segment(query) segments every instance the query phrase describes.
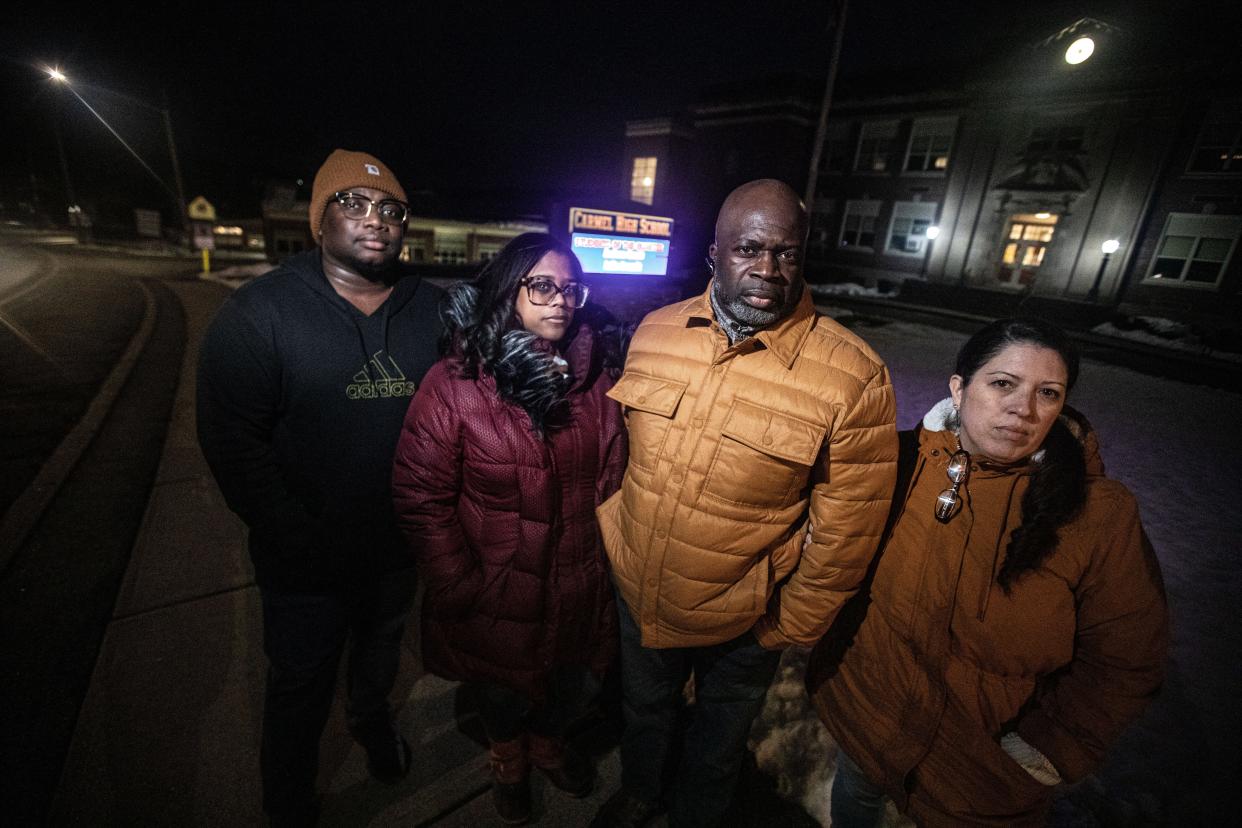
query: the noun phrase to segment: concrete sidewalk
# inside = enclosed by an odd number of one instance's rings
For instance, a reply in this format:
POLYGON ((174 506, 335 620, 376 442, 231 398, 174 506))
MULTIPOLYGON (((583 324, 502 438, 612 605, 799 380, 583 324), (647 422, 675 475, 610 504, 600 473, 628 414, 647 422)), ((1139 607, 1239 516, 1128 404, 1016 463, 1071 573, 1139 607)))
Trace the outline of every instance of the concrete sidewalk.
MULTIPOLYGON (((261 826, 258 754, 264 668, 258 595, 246 552, 244 526, 226 507, 197 448, 194 421, 194 374, 200 337, 220 300, 220 289, 203 282, 169 282, 185 309, 188 339, 169 430, 157 478, 78 721, 51 812, 50 825, 261 826)), ((484 748, 475 740, 457 685, 423 673, 418 659, 416 621, 409 628, 396 698, 404 698, 400 726, 414 748, 414 767, 405 781, 390 788, 368 778, 363 751, 347 735, 339 699, 322 742, 320 788, 324 793, 322 825, 497 825, 490 801, 484 748)), ((620 780, 615 749, 600 757, 601 781, 592 797, 574 801, 535 778, 535 825, 584 826, 620 780)))

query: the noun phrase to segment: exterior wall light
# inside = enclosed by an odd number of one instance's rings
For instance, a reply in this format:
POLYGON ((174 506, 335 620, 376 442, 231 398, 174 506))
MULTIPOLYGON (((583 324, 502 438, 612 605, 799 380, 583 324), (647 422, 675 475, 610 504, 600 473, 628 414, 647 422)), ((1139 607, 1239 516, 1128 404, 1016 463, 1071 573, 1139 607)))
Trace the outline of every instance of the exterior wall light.
POLYGON ((1098 301, 1100 288, 1104 274, 1109 262, 1111 255, 1119 249, 1120 245, 1119 241, 1115 239, 1108 239, 1101 244, 1101 250, 1103 254, 1100 264, 1093 283, 1086 295, 1086 300, 1094 302, 1098 301))
POLYGON ((1075 65, 1083 63, 1093 55, 1095 48, 1095 44, 1092 38, 1084 36, 1077 39, 1070 44, 1065 53, 1064 59, 1068 64, 1075 65))

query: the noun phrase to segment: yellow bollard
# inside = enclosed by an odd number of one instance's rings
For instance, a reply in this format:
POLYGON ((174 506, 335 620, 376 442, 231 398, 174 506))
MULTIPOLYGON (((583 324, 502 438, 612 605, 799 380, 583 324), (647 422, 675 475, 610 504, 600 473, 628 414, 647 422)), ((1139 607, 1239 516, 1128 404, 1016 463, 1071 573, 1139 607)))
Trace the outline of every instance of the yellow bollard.
POLYGON ((210 251, 206 249, 201 250, 202 258, 202 274, 210 273, 210 251))

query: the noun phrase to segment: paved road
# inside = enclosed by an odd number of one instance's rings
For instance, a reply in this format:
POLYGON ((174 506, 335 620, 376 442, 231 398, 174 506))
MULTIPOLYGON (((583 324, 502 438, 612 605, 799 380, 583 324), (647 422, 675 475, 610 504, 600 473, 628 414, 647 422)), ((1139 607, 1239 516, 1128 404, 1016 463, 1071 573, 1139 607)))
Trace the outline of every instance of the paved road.
POLYGON ((0 765, 6 788, 23 792, 7 811, 10 818, 38 820, 56 781, 142 517, 160 453, 185 339, 180 307, 164 283, 145 274, 169 277, 188 272, 187 266, 169 262, 126 261, 124 257, 5 249, 5 292, 0 298, 0 389, 0 442, 5 470, 1 490, 4 521, 0 529, 0 647, 5 665, 0 721, 5 736, 0 765), (115 391, 104 417, 83 416, 109 376, 115 391), (112 370, 140 328, 144 346, 122 376, 112 370), (17 497, 38 472, 47 497, 17 497), (14 261, 25 264, 14 279, 14 261))
POLYGON ((182 262, 30 246, 0 246, 0 463, 6 471, 0 478, 0 515, 27 486, 45 461, 80 417, 142 321, 145 306, 141 278, 162 278, 193 273, 193 265, 182 262))

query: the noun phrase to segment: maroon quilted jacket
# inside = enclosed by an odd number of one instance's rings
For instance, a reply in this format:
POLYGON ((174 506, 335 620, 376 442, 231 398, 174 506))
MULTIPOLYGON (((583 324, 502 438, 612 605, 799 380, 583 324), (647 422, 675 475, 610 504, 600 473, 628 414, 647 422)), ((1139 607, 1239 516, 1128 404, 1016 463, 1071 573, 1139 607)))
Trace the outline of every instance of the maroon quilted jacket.
POLYGON ((464 378, 454 357, 444 358, 429 371, 410 406, 398 444, 393 473, 394 506, 398 524, 418 558, 425 586, 422 625, 424 667, 449 679, 494 681, 540 697, 551 666, 580 663, 602 673, 615 653, 616 617, 610 577, 594 510, 619 487, 626 460, 626 439, 619 406, 604 395, 612 385, 611 372, 604 370, 595 330, 581 323, 564 351, 571 381, 552 369, 552 350, 531 335, 510 333, 505 340, 509 399, 556 398, 544 437, 532 427, 532 417, 521 405, 501 398, 495 372, 482 370, 477 378, 464 378))

